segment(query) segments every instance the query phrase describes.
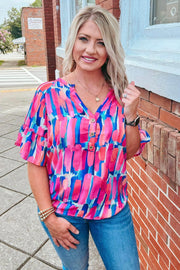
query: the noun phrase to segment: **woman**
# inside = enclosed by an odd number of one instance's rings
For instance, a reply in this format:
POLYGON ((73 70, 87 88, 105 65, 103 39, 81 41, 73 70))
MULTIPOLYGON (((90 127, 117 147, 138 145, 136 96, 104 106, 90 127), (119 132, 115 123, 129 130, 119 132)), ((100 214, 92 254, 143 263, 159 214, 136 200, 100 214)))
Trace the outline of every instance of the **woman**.
POLYGON ((51 82, 44 83, 37 89, 24 123, 15 144, 21 146, 21 156, 28 161, 28 174, 31 187, 39 209, 39 215, 43 226, 51 240, 63 264, 63 270, 83 270, 88 269, 88 239, 90 231, 107 270, 139 270, 139 262, 131 215, 128 204, 126 174, 126 160, 140 153, 144 145, 149 139, 149 135, 138 127, 139 120, 137 109, 140 94, 132 81, 129 85, 125 72, 123 51, 119 39, 119 26, 117 20, 107 11, 98 6, 92 6, 81 10, 74 19, 68 37, 64 62, 64 77, 51 82))

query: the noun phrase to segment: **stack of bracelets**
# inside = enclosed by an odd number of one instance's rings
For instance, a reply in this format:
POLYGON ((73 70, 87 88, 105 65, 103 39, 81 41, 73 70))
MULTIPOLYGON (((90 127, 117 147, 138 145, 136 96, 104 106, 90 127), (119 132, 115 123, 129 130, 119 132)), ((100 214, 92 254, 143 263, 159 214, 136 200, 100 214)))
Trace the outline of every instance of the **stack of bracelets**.
POLYGON ((43 210, 42 210, 38 213, 41 221, 43 221, 51 214, 55 212, 54 208, 53 207, 53 206, 47 209, 43 210))

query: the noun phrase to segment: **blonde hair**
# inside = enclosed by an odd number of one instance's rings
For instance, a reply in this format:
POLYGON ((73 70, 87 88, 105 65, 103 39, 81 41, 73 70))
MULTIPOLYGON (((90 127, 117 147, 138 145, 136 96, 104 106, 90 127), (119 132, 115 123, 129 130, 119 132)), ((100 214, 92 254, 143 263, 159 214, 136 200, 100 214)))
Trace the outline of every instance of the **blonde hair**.
POLYGON ((89 20, 92 20, 98 27, 102 35, 103 40, 108 56, 106 63, 102 67, 102 72, 107 82, 114 90, 116 98, 120 101, 120 97, 121 97, 124 90, 127 87, 128 83, 127 77, 125 72, 124 59, 124 51, 121 44, 120 40, 119 25, 117 20, 111 13, 104 9, 96 5, 92 6, 86 7, 80 10, 73 20, 70 28, 65 50, 65 57, 63 63, 63 67, 64 75, 74 71, 76 67, 76 63, 73 59, 73 49, 77 34, 83 24, 89 20))

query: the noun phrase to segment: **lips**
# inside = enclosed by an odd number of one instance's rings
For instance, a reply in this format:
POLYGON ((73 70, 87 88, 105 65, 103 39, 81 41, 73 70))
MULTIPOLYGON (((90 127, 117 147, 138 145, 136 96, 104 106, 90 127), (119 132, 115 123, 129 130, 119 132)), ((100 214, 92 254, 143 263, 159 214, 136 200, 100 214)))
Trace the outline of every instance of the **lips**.
POLYGON ((96 61, 97 59, 93 57, 83 56, 82 55, 82 59, 86 62, 91 63, 96 61))

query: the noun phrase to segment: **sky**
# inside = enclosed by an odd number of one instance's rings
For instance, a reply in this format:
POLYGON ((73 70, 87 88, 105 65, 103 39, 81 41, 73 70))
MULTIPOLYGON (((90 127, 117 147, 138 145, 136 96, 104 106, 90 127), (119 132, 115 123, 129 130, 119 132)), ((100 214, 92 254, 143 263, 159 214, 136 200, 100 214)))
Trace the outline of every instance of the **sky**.
POLYGON ((33 3, 35 1, 33 0, 0 0, 0 24, 2 24, 3 23, 5 18, 7 18, 7 12, 13 7, 18 8, 16 9, 20 9, 22 7, 26 7, 33 3))

